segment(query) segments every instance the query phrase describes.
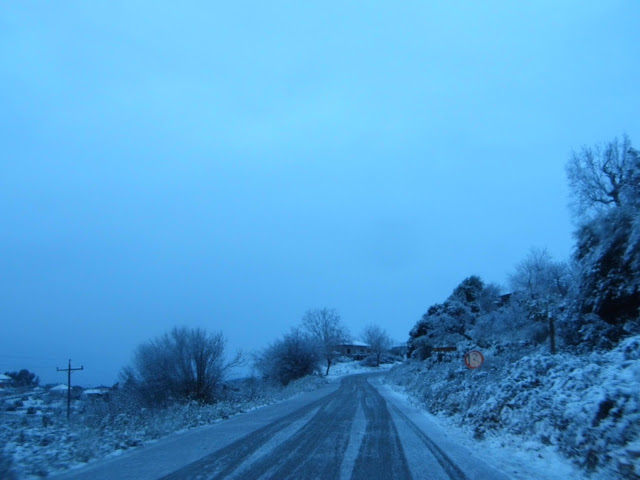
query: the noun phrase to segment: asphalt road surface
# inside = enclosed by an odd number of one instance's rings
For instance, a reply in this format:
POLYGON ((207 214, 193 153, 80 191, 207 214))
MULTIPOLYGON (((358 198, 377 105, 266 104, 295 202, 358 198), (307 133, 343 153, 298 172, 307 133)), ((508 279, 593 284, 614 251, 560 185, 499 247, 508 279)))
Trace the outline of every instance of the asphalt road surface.
POLYGON ((70 479, 89 478, 97 480, 101 478, 161 478, 167 480, 198 479, 359 479, 505 480, 509 478, 494 470, 449 439, 423 415, 379 383, 375 375, 355 375, 344 378, 337 384, 294 401, 261 409, 186 435, 178 436, 120 458, 112 459, 61 477, 70 479))

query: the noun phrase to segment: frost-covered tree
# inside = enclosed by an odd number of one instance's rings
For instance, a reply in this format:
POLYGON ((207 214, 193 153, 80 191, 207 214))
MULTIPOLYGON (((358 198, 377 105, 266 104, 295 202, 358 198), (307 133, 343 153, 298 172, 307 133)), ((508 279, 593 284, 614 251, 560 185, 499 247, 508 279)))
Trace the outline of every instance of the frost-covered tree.
POLYGON ((372 353, 376 359, 376 366, 380 366, 381 356, 388 351, 392 346, 392 341, 386 330, 375 324, 370 324, 364 328, 362 335, 364 342, 369 345, 372 353))
POLYGON ((211 333, 199 328, 175 327, 169 332, 138 346, 132 364, 124 369, 122 375, 125 386, 135 390, 145 402, 151 405, 165 405, 173 401, 184 401, 193 400, 204 403, 210 403, 216 400, 219 390, 228 371, 241 362, 241 356, 238 352, 232 361, 226 361, 225 350, 226 340, 221 332, 211 333))
POLYGON ((615 140, 603 146, 587 148, 572 156, 567 166, 567 172, 576 210, 576 219, 579 226, 576 235, 577 242, 574 258, 579 268, 578 299, 581 314, 595 314, 610 324, 634 330, 638 328, 638 319, 640 311, 640 154, 633 147, 626 135, 621 143, 615 140))
POLYGON ((640 176, 638 152, 632 148, 630 139, 625 134, 621 142, 615 139, 605 144, 592 147, 584 147, 578 152, 573 152, 566 166, 566 170, 576 215, 581 219, 587 218, 601 213, 611 208, 620 207, 640 197, 640 176))
POLYGON ((321 359, 320 352, 314 339, 299 329, 294 329, 277 340, 254 356, 254 366, 264 379, 286 385, 292 381, 314 373, 318 370, 318 363, 321 359))
POLYGON ((341 344, 345 343, 350 340, 350 335, 347 329, 342 322, 339 313, 334 309, 323 308, 308 310, 303 317, 302 322, 302 327, 317 343, 322 357, 326 364, 326 371, 325 375, 328 375, 331 366, 334 359, 340 355, 336 347, 341 344))
POLYGON ((534 321, 547 322, 550 345, 551 353, 556 353, 556 331, 555 322, 558 314, 570 289, 570 274, 567 265, 562 262, 555 262, 549 254, 546 249, 534 249, 529 252, 526 258, 517 265, 515 271, 510 277, 510 284, 515 296, 515 300, 523 305, 530 319, 534 321))

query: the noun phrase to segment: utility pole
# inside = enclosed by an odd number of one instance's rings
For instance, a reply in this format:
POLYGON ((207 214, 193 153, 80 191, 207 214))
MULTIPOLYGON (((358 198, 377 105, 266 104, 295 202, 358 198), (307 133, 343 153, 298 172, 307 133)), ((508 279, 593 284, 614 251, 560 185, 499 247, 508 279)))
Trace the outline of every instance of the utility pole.
POLYGON ((76 368, 71 368, 71 361, 69 358, 68 369, 61 369, 56 366, 56 371, 60 372, 65 370, 68 374, 67 405, 67 420, 70 416, 71 396, 71 372, 76 371, 83 370, 83 366, 76 368))

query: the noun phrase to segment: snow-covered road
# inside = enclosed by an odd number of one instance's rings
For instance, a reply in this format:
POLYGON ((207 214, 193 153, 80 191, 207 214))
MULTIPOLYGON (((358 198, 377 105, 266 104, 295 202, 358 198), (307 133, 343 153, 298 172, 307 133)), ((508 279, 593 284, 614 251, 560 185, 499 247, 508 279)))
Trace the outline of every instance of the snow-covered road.
POLYGON ((506 476, 494 470, 449 439, 421 413, 407 404, 405 400, 378 383, 376 374, 351 375, 322 389, 279 404, 260 409, 205 428, 180 434, 118 457, 99 462, 86 468, 65 474, 59 479, 158 479, 255 479, 259 478, 290 479, 430 479, 507 480, 506 476))

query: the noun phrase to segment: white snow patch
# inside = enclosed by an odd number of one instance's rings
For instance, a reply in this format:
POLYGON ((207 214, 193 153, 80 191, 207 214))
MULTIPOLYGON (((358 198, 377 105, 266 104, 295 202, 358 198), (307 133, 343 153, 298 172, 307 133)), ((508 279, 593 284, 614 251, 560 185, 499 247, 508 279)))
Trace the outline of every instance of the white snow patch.
POLYGON ((352 361, 350 362, 338 363, 331 366, 329 373, 328 378, 340 378, 349 375, 363 373, 371 373, 390 370, 395 364, 382 364, 378 367, 370 367, 364 366, 358 361, 352 361))

